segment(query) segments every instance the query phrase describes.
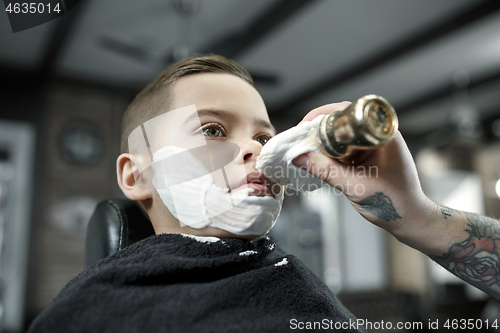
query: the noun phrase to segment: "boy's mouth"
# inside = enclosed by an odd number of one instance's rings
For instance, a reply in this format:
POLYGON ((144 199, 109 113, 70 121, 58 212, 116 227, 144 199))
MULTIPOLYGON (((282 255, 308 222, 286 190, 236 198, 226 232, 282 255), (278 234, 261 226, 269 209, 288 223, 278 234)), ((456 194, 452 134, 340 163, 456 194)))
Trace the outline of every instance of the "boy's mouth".
POLYGON ((257 196, 270 196, 274 197, 276 195, 273 191, 273 187, 275 184, 270 181, 264 174, 257 172, 252 172, 238 184, 236 186, 233 190, 236 191, 245 188, 250 188, 255 191, 248 194, 250 195, 257 196))

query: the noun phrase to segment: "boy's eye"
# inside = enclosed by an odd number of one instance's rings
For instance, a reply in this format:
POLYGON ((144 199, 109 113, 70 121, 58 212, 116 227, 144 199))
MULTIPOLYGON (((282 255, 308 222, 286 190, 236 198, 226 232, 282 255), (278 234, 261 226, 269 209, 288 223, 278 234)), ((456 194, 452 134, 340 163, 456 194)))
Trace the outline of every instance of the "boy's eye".
POLYGON ((224 128, 220 125, 215 123, 211 123, 204 126, 201 129, 202 134, 206 136, 213 137, 221 137, 225 135, 225 133, 224 128))
POLYGON ((271 136, 267 134, 263 134, 265 135, 261 135, 254 139, 258 142, 263 146, 271 139, 271 136))

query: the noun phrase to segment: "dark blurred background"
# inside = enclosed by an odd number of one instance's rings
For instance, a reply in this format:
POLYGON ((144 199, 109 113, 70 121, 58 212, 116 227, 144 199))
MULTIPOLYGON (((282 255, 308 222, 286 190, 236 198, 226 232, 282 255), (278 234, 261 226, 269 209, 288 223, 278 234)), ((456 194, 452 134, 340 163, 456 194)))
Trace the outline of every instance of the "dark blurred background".
MULTIPOLYGON (((267 105, 272 121, 280 131, 297 124, 308 111, 323 104, 356 99, 367 94, 381 94, 393 104, 400 118, 400 129, 414 155, 425 191, 433 200, 457 208, 500 217, 500 1, 467 0, 252 0, 85 0, 58 19, 14 34, 3 6, 0 15, 0 332, 22 332, 67 282, 82 270, 86 224, 98 201, 123 195, 116 184, 115 162, 119 152, 120 117, 137 92, 172 62, 194 54, 217 53, 235 59, 250 71, 267 105)), ((339 193, 327 188, 308 195, 298 194, 289 196, 273 233, 287 250, 302 258, 333 289, 357 317, 375 321, 423 322, 426 329, 428 320, 500 318, 500 305, 481 292, 461 282, 419 253, 397 242, 393 237, 362 220, 339 193)))

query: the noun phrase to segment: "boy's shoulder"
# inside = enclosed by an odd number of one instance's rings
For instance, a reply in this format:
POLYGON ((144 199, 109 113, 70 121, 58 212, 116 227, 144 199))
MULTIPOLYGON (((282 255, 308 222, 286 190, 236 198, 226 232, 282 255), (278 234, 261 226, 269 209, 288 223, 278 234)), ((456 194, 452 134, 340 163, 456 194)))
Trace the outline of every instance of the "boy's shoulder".
POLYGON ((88 331, 111 332, 127 330, 136 325, 138 331, 172 332, 182 329, 204 332, 208 326, 211 331, 227 332, 232 323, 246 332, 248 327, 255 327, 255 331, 272 331, 276 332, 288 330, 291 315, 304 319, 329 318, 335 320, 347 320, 354 317, 345 309, 327 287, 299 260, 283 251, 272 237, 263 237, 252 242, 240 239, 204 240, 183 235, 164 234, 153 236, 134 244, 90 267, 72 280, 61 292, 42 315, 34 323, 30 332, 70 332, 88 331), (309 309, 315 309, 313 314, 309 309))

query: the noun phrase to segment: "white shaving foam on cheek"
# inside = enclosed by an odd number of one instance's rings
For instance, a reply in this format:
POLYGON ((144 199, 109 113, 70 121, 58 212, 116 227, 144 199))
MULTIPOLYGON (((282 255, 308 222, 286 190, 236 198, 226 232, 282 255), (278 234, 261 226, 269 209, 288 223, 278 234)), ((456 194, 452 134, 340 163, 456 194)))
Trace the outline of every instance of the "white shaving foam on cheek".
POLYGON ((257 159, 256 168, 267 176, 272 181, 281 185, 297 189, 308 190, 313 190, 321 187, 327 184, 316 177, 294 165, 291 161, 302 154, 313 151, 316 152, 322 152, 317 145, 314 136, 320 122, 324 115, 320 115, 311 121, 303 123, 278 134, 266 143, 257 159))
POLYGON ((203 164, 185 149, 172 146, 167 146, 157 151, 153 156, 153 184, 163 202, 173 215, 183 225, 198 229, 209 226, 225 230, 236 235, 263 235, 269 231, 276 221, 280 213, 283 199, 283 191, 273 197, 248 196, 254 189, 246 188, 230 193, 228 188, 217 187, 214 183, 212 174, 205 168, 203 164), (182 166, 173 170, 160 161, 179 153, 183 153, 182 166))

